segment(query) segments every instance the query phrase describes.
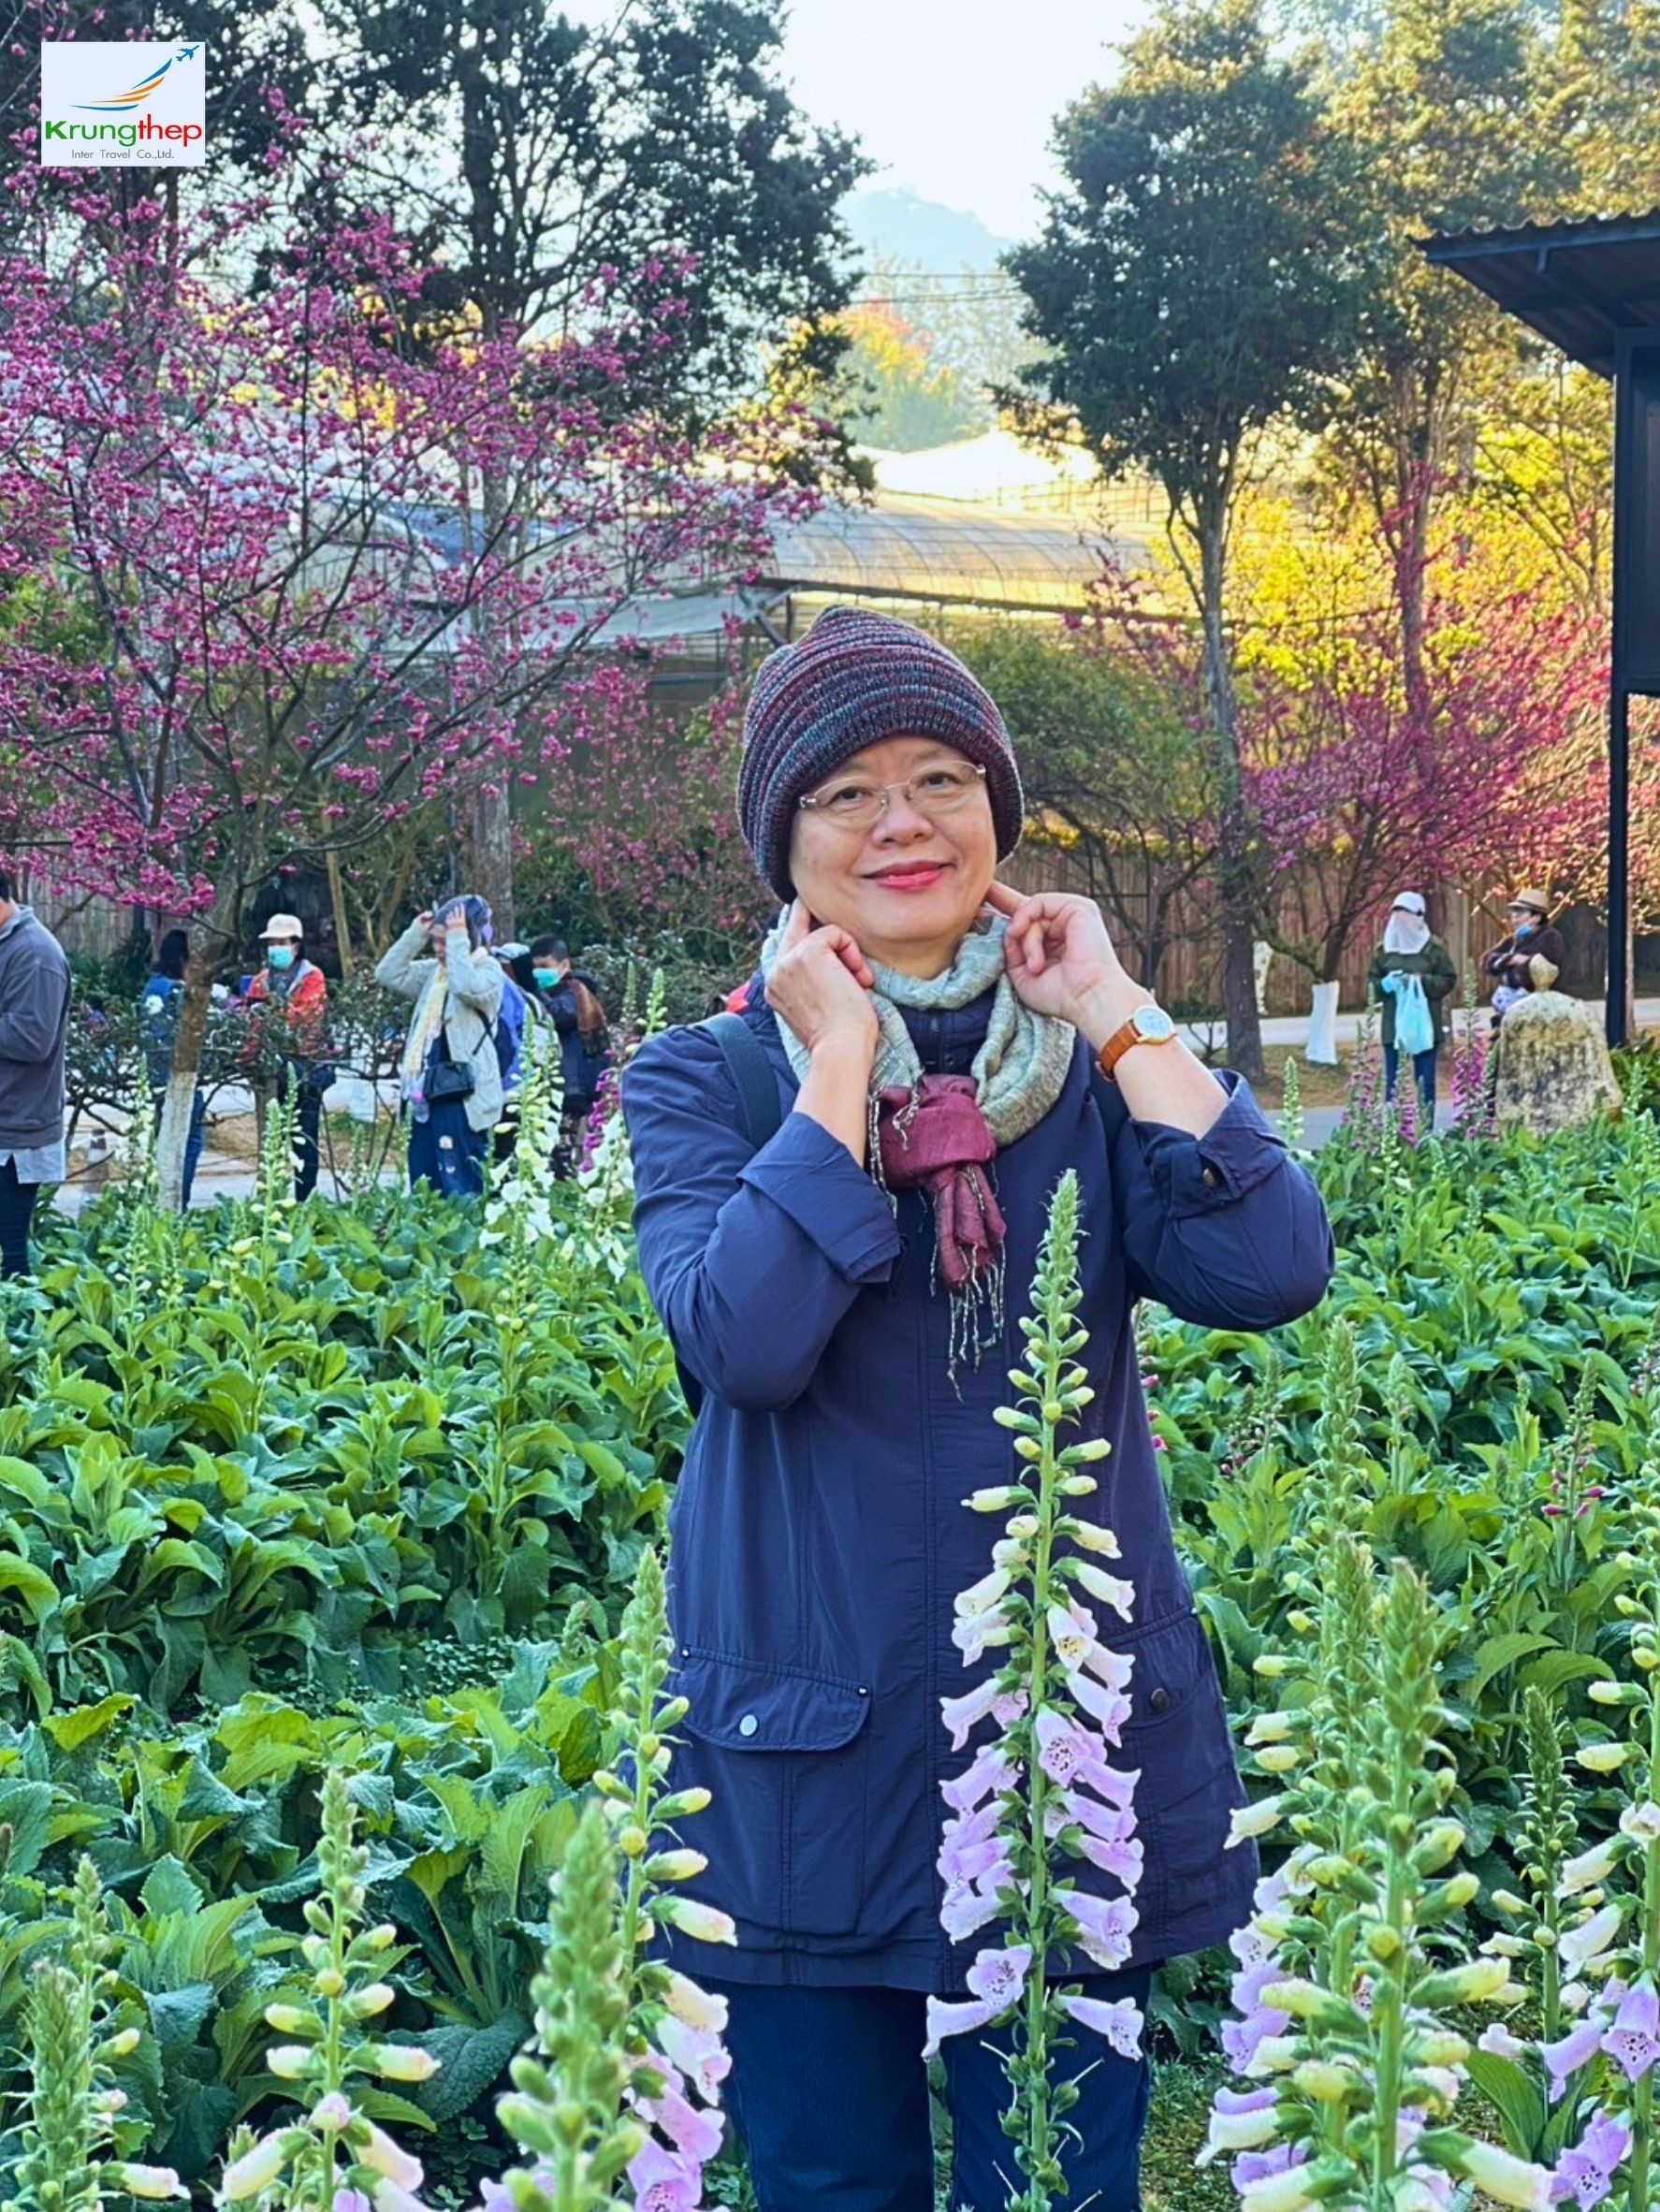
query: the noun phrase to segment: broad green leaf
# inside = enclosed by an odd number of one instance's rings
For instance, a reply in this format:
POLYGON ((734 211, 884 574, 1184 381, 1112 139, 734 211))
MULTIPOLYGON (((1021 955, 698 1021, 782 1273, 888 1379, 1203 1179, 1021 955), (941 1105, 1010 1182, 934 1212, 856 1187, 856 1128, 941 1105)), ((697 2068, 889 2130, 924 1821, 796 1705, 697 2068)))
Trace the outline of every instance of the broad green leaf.
POLYGON ((1507 1632, 1488 1638, 1477 1648, 1472 1672, 1463 1689, 1471 1703, 1477 1703, 1488 1684, 1495 1676, 1533 1654, 1551 1648, 1557 1639, 1546 1634, 1507 1632))
POLYGON ((1519 2158, 1533 2158, 1544 2130, 1548 2115, 1544 2094, 1519 2064, 1495 2054, 1477 2049, 1471 2052, 1467 2070, 1476 2088, 1495 2106, 1503 2121, 1507 2147, 1519 2158))
POLYGON ((441 2124, 466 2113, 504 2081, 508 2067, 517 2048, 531 2031, 529 2018, 511 2012, 488 2027, 445 2026, 430 2030, 416 2041, 439 2061, 441 2071, 415 2090, 415 2099, 434 2121, 441 2124))
POLYGON ((132 1710, 138 1701, 129 1694, 112 1694, 95 1704, 47 1717, 41 1724, 65 1752, 75 1751, 109 1728, 117 1718, 132 1710))

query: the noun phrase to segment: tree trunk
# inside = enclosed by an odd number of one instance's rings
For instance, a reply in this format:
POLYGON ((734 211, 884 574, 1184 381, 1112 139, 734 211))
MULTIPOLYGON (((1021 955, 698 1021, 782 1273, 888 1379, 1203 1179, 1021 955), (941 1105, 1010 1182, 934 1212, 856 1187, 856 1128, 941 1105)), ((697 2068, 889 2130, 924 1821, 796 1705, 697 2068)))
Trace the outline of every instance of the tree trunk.
POLYGON ((211 966, 198 948, 187 965, 175 1042, 172 1069, 166 1091, 156 1140, 157 1206, 167 1214, 182 1212, 183 1170, 211 1001, 211 966))
POLYGON ((495 770, 500 779, 496 788, 477 792, 470 808, 468 871, 471 880, 465 887, 484 895, 492 909, 494 933, 497 942, 510 941, 517 936, 512 844, 512 814, 505 764, 495 770))
POLYGON ((193 934, 193 951, 186 968, 170 1074, 155 1140, 157 1203, 163 1213, 182 1212, 183 1167, 211 1005, 211 978, 217 950, 229 943, 237 899, 234 887, 221 890, 209 914, 201 919, 193 934))
POLYGON ((338 850, 330 848, 326 855, 326 871, 342 979, 349 981, 353 966, 353 953, 349 917, 346 907, 342 872, 338 850))
MULTIPOLYGON (((474 889, 490 903, 496 942, 509 941, 517 937, 515 899, 511 792, 515 764, 507 758, 482 761, 475 772, 483 779, 472 800, 468 826, 469 868, 474 889)), ((485 543, 500 554, 506 550, 502 533, 507 528, 512 491, 502 468, 487 461, 479 475, 481 519, 485 543)), ((501 336, 502 322, 499 303, 487 298, 483 304, 484 336, 492 341, 501 336)), ((488 611, 481 606, 473 615, 487 653, 494 652, 488 611)), ((481 211, 476 186, 473 194, 475 232, 481 211)))
POLYGON ((1224 616, 1225 522, 1220 515, 1200 522, 1204 678, 1217 742, 1220 796, 1217 876, 1223 952, 1223 1003, 1230 1065, 1249 1081, 1261 1082, 1265 1072, 1256 993, 1255 953, 1257 899, 1250 824, 1243 791, 1236 702, 1224 616))
POLYGON ((1408 711, 1421 728, 1428 716, 1430 691, 1425 661, 1425 590, 1430 517, 1431 488, 1426 476, 1414 483, 1409 493, 1401 546, 1397 560, 1404 681, 1408 711))

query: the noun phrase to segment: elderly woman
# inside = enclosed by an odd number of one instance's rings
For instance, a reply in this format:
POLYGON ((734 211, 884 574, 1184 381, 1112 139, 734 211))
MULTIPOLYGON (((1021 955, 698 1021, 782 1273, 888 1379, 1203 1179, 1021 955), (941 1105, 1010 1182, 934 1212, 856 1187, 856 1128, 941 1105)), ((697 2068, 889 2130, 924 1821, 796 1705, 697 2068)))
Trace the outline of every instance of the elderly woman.
POLYGON ((1550 901, 1543 892, 1525 888, 1514 895, 1506 907, 1510 933, 1482 960, 1483 972, 1494 981, 1493 1003, 1495 1026, 1516 1003, 1534 993, 1550 988, 1561 972, 1566 956, 1561 933, 1551 924, 1550 901))
MULTIPOLYGON (((1241 1794, 1212 1659, 1174 1551, 1139 1378, 1132 1311, 1147 1296, 1204 1325, 1264 1330, 1308 1311, 1328 1284, 1332 1246, 1318 1197, 1238 1081, 1207 1071, 1119 963, 1095 905, 1078 896, 1016 896, 994 877, 1021 833, 1022 788, 995 704, 947 649, 901 622, 837 608, 762 667, 746 720, 738 813, 763 875, 786 906, 728 1049, 707 1026, 670 1031, 645 1046, 624 1077, 643 1267, 700 1411, 672 1510, 671 1599, 678 1691, 691 1701, 675 1779, 713 1791, 694 1841, 711 1863, 699 1889, 737 1921, 735 1951, 672 1950, 728 2000, 732 2106, 764 2212, 831 2201, 842 2212, 926 2212, 933 2203, 924 2025, 926 1996, 961 1993, 975 1947, 947 1941, 936 1867, 944 1784, 967 1768, 941 1724, 940 1700, 979 1681, 952 1645, 953 1595, 986 1573, 989 1523, 961 1505, 971 1489, 1009 1479, 1012 1445, 998 1424, 1050 1199, 1063 1171, 1077 1171, 1092 1401, 1082 1426, 1114 1446, 1096 1510, 1114 1524, 1136 1591, 1134 1624, 1112 1639, 1134 1653, 1133 1716, 1123 1737, 1147 1860, 1132 1951, 1090 1993, 1144 1998, 1155 1963, 1222 1941, 1247 1917, 1253 1859, 1223 1843, 1241 1794), (764 1059, 776 1131, 755 1149, 737 1043, 764 1059)), ((1145 2066, 1098 2045, 1065 2055, 1081 2078, 1069 2201, 1131 2212, 1147 2092, 1145 2066)), ((978 2035, 944 2046, 956 2162, 950 2204, 997 2212, 1011 2164, 998 2060, 978 2035)), ((1114 1880, 1081 1864, 1080 1880, 1115 1896, 1114 1880)))
POLYGON ((484 1187, 484 1159, 503 1110, 502 1067, 497 1034, 504 986, 503 971, 490 952, 491 910, 484 898, 470 895, 417 916, 377 966, 376 980, 384 988, 416 1001, 401 1059, 400 1092, 410 1121, 408 1162, 411 1188, 424 1182, 446 1196, 478 1195, 484 1187))

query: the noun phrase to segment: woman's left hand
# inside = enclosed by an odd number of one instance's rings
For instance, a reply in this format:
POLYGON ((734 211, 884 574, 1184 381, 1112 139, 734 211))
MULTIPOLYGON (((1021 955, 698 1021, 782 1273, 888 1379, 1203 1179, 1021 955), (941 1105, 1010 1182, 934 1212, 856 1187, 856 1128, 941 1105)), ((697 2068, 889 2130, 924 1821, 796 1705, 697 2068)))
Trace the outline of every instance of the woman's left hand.
POLYGON ((1098 1041, 1116 1029, 1138 1008, 1150 1003, 1150 995, 1129 976, 1118 958, 1098 905, 1083 895, 1050 893, 1025 895, 997 881, 986 897, 989 908, 1009 919, 1005 962, 1018 997, 1034 1011, 1067 1021, 1098 1041))

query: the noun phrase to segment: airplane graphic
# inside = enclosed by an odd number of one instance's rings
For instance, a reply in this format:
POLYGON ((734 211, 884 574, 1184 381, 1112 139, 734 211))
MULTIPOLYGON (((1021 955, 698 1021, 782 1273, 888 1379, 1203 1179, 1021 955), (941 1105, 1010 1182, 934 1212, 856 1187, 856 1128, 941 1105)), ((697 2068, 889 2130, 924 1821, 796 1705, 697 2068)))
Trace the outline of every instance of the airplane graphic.
POLYGON ((80 112, 116 113, 125 112, 147 102, 153 95, 175 61, 183 61, 193 58, 198 49, 195 46, 181 48, 177 53, 143 80, 109 102, 78 104, 80 112))

